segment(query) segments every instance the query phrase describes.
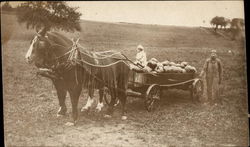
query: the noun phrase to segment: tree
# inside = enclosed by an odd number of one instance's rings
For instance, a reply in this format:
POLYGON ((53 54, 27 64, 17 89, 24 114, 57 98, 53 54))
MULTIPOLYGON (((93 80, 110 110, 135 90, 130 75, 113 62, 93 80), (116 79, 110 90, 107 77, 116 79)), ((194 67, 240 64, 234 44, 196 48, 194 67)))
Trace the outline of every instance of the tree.
POLYGON ((222 29, 222 27, 226 28, 227 25, 230 24, 230 19, 225 18, 223 17, 219 17, 217 16, 213 18, 210 22, 211 25, 215 25, 215 29, 214 27, 215 33, 218 28, 218 26, 221 26, 222 29))
POLYGON ((232 40, 236 40, 238 38, 244 39, 244 19, 240 18, 233 18, 231 23, 231 27, 230 27, 232 34, 232 40))
POLYGON ((7 11, 11 11, 12 9, 12 8, 8 1, 4 3, 1 8, 3 9, 1 10, 7 11))
POLYGON ((80 23, 80 19, 81 13, 75 11, 79 8, 74 8, 70 7, 65 3, 67 2, 57 1, 29 1, 20 4, 17 9, 18 22, 21 23, 26 23, 27 29, 31 28, 34 29, 38 30, 42 28, 43 28, 43 35, 48 31, 52 29, 68 31, 81 31, 80 23))

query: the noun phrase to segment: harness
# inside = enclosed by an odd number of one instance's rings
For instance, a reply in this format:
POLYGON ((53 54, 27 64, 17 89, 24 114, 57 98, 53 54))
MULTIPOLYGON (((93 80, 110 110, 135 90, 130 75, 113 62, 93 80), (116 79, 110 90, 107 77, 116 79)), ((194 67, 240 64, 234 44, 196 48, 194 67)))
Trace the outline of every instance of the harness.
POLYGON ((36 73, 39 75, 43 75, 41 76, 47 77, 53 80, 62 79, 62 78, 61 74, 60 69, 63 69, 63 71, 68 71, 72 69, 73 67, 70 63, 66 61, 62 62, 61 59, 62 59, 68 55, 72 52, 73 46, 72 46, 68 48, 67 49, 68 51, 62 55, 58 56, 57 57, 54 51, 53 53, 53 48, 56 47, 61 47, 66 49, 65 46, 59 44, 53 43, 47 38, 42 38, 43 41, 47 41, 50 46, 47 48, 46 49, 44 55, 45 55, 44 57, 45 59, 43 65, 45 68, 41 69, 36 73))
MULTIPOLYGON (((40 75, 51 78, 53 80, 61 80, 63 79, 62 75, 63 73, 71 70, 75 67, 75 79, 78 86, 79 81, 78 80, 78 73, 77 75, 78 66, 82 66, 82 64, 97 68, 105 68, 113 66, 117 64, 122 63, 128 66, 129 66, 128 62, 129 62, 135 65, 140 68, 144 68, 140 66, 139 66, 132 61, 126 56, 120 52, 115 51, 111 51, 95 52, 95 56, 91 56, 91 55, 79 49, 81 49, 85 50, 85 48, 83 47, 78 43, 79 39, 75 42, 72 40, 73 44, 71 47, 67 48, 69 51, 68 51, 62 55, 58 56, 54 53, 52 48, 56 47, 56 46, 65 48, 66 49, 66 47, 59 44, 51 43, 50 39, 46 39, 46 41, 48 41, 50 45, 46 50, 46 60, 45 67, 48 69, 44 71, 47 74, 41 73, 40 74, 40 75), (114 62, 109 64, 104 65, 96 64, 91 63, 80 58, 79 60, 78 56, 82 54, 83 54, 93 59, 95 60, 93 61, 100 60, 111 58, 118 60, 114 62), (118 55, 119 55, 123 57, 124 58, 118 58, 113 56, 118 55), (65 59, 66 60, 61 60, 61 59, 65 59)), ((107 84, 105 81, 94 74, 87 70, 84 70, 88 73, 87 74, 91 76, 96 80, 104 85, 109 87, 111 88, 115 88, 116 90, 124 92, 124 90, 107 84)), ((157 76, 155 74, 151 73, 149 73, 155 76, 157 76)))

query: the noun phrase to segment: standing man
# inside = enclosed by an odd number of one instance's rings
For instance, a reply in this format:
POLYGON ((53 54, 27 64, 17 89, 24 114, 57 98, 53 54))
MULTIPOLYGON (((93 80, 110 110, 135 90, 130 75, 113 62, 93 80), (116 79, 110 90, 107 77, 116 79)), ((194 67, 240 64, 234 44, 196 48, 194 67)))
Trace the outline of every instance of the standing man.
POLYGON ((221 84, 222 76, 222 65, 220 59, 218 59, 216 52, 216 50, 213 50, 212 49, 210 58, 207 59, 200 74, 200 78, 201 77, 205 74, 205 78, 207 85, 207 95, 208 101, 209 101, 213 104, 215 103, 215 99, 216 101, 218 100, 219 92, 219 85, 221 84))

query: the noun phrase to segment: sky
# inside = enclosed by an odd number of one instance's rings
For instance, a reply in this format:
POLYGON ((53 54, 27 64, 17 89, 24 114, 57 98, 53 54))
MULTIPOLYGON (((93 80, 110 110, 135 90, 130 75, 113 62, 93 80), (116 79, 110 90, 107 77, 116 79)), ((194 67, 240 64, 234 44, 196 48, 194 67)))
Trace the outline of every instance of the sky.
MULTIPOLYGON (((131 23, 152 24, 168 25, 183 26, 210 26, 210 21, 213 17, 218 16, 222 16, 230 19, 235 18, 244 18, 244 5, 242 0, 236 1, 229 1, 69 1, 67 2, 69 6, 78 7, 78 11, 82 13, 81 19, 88 20, 110 22, 127 22, 131 23)), ((13 6, 18 4, 12 2, 13 6)))
POLYGON ((244 18, 244 6, 243 1, 153 1, 155 2, 149 1, 87 1, 83 2, 68 2, 69 6, 79 7, 78 11, 82 13, 81 19, 98 21, 115 22, 128 22, 132 23, 153 24, 169 25, 184 26, 210 26, 210 20, 215 16, 223 16, 230 19, 235 18, 244 18))

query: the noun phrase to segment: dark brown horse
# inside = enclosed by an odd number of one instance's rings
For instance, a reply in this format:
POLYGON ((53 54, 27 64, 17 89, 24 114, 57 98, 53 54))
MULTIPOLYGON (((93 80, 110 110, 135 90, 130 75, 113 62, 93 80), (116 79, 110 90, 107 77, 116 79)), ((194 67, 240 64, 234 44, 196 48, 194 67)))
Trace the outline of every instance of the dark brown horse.
MULTIPOLYGON (((28 63, 34 63, 36 67, 41 68, 51 69, 55 75, 60 78, 51 78, 54 85, 56 89, 58 97, 60 107, 57 113, 59 115, 65 115, 67 110, 65 103, 66 94, 68 91, 71 99, 72 109, 72 117, 75 124, 78 117, 78 112, 77 108, 80 94, 83 86, 87 87, 91 86, 90 79, 91 75, 87 74, 84 68, 80 68, 78 65, 74 66, 70 64, 72 63, 67 62, 68 56, 69 56, 69 52, 72 48, 72 41, 60 34, 55 32, 46 33, 46 37, 43 33, 38 33, 32 40, 28 51, 25 57, 28 63)), ((103 85, 98 87, 100 96, 99 102, 103 105, 102 103, 103 85)), ((93 98, 93 90, 89 90, 89 96, 93 98)))
POLYGON ((101 52, 92 52, 87 50, 81 49, 78 48, 79 53, 77 58, 72 59, 78 64, 78 65, 85 69, 88 74, 93 76, 95 80, 99 81, 99 84, 103 85, 109 89, 112 98, 109 106, 107 115, 105 115, 109 117, 112 115, 115 102, 116 98, 118 98, 121 103, 122 107, 122 119, 126 119, 127 118, 125 114, 126 112, 125 106, 126 102, 126 91, 128 82, 128 78, 130 70, 128 63, 126 61, 127 59, 119 52, 112 51, 100 53, 101 52))

